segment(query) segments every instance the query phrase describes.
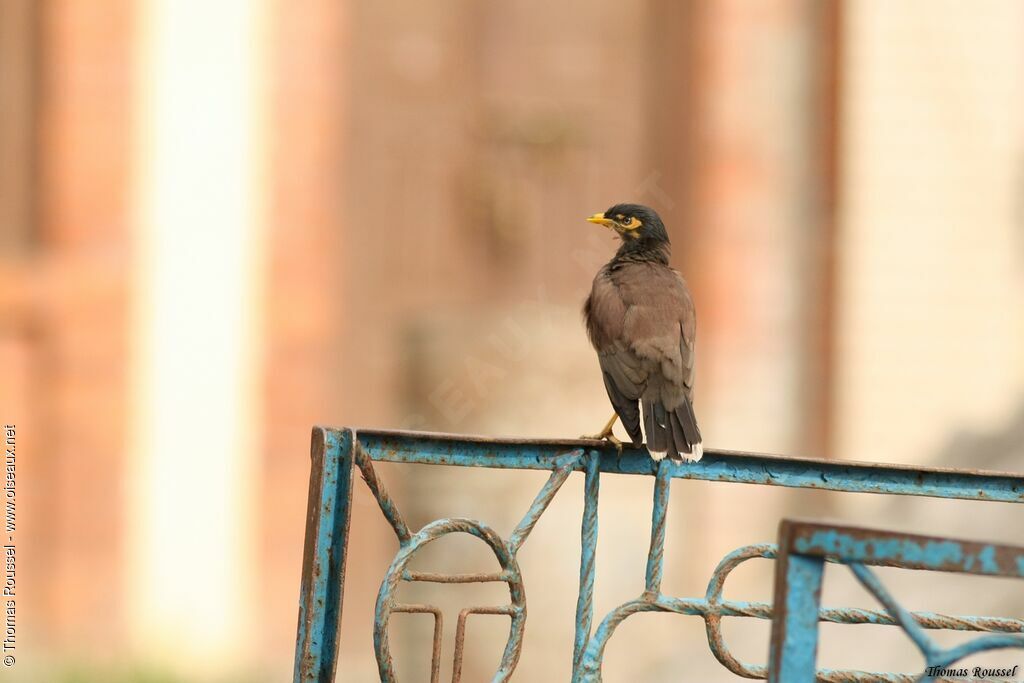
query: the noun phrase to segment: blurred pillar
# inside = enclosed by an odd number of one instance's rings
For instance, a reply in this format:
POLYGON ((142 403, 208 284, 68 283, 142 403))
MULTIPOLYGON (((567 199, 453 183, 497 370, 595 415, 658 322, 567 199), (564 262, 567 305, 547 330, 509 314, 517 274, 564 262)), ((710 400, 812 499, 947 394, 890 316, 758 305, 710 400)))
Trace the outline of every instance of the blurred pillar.
MULTIPOLYGON (((347 53, 345 49, 348 3, 325 0, 291 3, 278 0, 270 3, 266 101, 268 114, 267 229, 266 286, 264 304, 264 380, 260 394, 262 402, 259 503, 256 522, 260 530, 257 571, 260 660, 272 681, 290 678, 295 635, 309 467, 309 435, 312 424, 353 425, 339 409, 339 398, 346 385, 340 371, 343 353, 341 330, 348 308, 342 275, 343 135, 346 124, 347 53)), ((349 556, 350 577, 364 559, 354 549, 349 556)), ((358 629, 346 628, 345 646, 358 629)))
POLYGON ((35 154, 35 112, 37 29, 37 12, 30 0, 8 0, 0 4, 0 252, 7 254, 21 253, 32 242, 35 154))
POLYGON ((47 322, 38 305, 39 284, 38 231, 35 223, 36 147, 38 12, 31 0, 8 0, 0 3, 0 284, 0 426, 14 425, 16 430, 17 517, 14 536, 19 571, 17 593, 19 644, 23 651, 42 649, 41 637, 48 615, 45 589, 50 584, 44 534, 52 530, 53 520, 45 503, 50 496, 41 477, 40 458, 34 455, 44 442, 39 438, 49 406, 46 396, 48 342, 47 322))
POLYGON ((39 44, 35 103, 37 118, 36 256, 29 271, 38 286, 31 304, 40 315, 43 376, 39 377, 39 403, 46 422, 37 426, 46 439, 21 462, 32 461, 33 477, 46 501, 36 508, 39 547, 45 554, 46 587, 37 604, 22 605, 28 611, 38 610, 46 629, 39 644, 46 656, 38 662, 54 664, 54 653, 85 659, 108 658, 120 653, 124 631, 124 494, 127 375, 124 359, 128 354, 127 316, 129 260, 131 90, 133 33, 131 2, 116 0, 98 4, 58 0, 36 4, 39 44))
POLYGON ((835 193, 835 134, 838 2, 806 0, 734 0, 678 2, 652 0, 652 68, 648 83, 652 105, 649 152, 657 185, 650 197, 675 232, 675 257, 693 287, 698 305, 698 400, 711 445, 825 455, 829 445, 831 332, 835 193))
POLYGON ((251 635, 254 517, 252 494, 261 435, 257 429, 261 316, 263 230, 263 40, 266 3, 246 0, 198 1, 150 0, 139 4, 139 78, 136 162, 137 258, 133 272, 133 400, 131 495, 131 626, 139 653, 171 668, 215 674, 237 668, 251 635))

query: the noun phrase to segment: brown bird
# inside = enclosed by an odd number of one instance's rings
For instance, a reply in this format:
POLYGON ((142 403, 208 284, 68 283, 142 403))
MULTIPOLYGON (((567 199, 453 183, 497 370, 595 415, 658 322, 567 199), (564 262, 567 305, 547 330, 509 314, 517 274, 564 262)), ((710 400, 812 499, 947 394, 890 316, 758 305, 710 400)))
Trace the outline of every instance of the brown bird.
POLYGON ((695 310, 687 285, 678 272, 669 266, 670 242, 662 220, 654 210, 638 204, 618 204, 586 220, 613 229, 623 242, 614 257, 595 276, 591 292, 582 309, 589 338, 597 352, 605 386, 615 412, 599 434, 582 438, 609 440, 621 453, 622 443, 612 434, 616 418, 620 418, 634 445, 640 445, 645 435, 647 449, 656 461, 668 456, 697 462, 703 456, 702 440, 693 409, 695 310))

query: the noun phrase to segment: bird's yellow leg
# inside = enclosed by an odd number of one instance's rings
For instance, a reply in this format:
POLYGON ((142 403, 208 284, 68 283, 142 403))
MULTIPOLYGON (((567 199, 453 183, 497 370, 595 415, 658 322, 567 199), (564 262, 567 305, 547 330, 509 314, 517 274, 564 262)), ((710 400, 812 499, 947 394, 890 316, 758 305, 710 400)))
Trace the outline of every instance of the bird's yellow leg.
POLYGON ((614 445, 619 455, 621 455, 623 447, 622 442, 615 437, 613 433, 613 427, 618 418, 617 412, 613 414, 600 432, 594 435, 582 435, 580 439, 599 440, 603 440, 614 445))

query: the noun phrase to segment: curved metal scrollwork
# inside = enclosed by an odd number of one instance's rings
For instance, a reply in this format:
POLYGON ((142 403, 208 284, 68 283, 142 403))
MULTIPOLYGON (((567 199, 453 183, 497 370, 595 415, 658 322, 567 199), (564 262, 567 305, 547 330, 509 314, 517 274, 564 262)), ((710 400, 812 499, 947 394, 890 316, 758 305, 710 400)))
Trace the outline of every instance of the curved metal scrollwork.
MULTIPOLYGON (((385 681, 393 681, 395 677, 389 645, 388 630, 391 615, 395 608, 404 606, 396 604, 394 594, 399 583, 406 575, 406 567, 416 552, 429 543, 447 534, 460 532, 470 534, 483 540, 496 555, 502 570, 501 577, 509 586, 510 604, 493 613, 508 614, 511 618, 510 632, 495 681, 507 681, 515 668, 520 654, 526 615, 525 590, 519 566, 509 546, 489 527, 475 520, 457 518, 438 520, 427 525, 402 545, 389 568, 381 585, 377 598, 374 637, 375 652, 381 679, 385 681)), ((460 616, 460 630, 464 637, 465 616, 460 616)), ((437 663, 432 661, 432 670, 438 670, 437 663)), ((457 669, 462 661, 458 656, 457 669)))
POLYGON ((523 518, 506 541, 490 527, 482 522, 466 518, 440 519, 428 524, 415 534, 410 533, 397 507, 377 477, 369 457, 358 442, 354 447, 356 465, 396 534, 400 547, 384 577, 378 593, 374 627, 374 648, 381 680, 389 683, 396 680, 390 649, 388 632, 392 613, 430 613, 435 615, 435 633, 431 670, 433 683, 439 679, 440 636, 442 619, 438 607, 427 605, 408 605, 396 602, 395 594, 400 581, 424 581, 442 583, 504 582, 508 584, 510 601, 508 605, 471 607, 461 610, 457 624, 455 652, 453 666, 453 682, 457 683, 461 676, 466 624, 469 614, 505 614, 511 618, 510 631, 498 669, 492 679, 496 683, 503 683, 509 680, 519 660, 527 614, 525 588, 516 555, 557 492, 583 457, 582 451, 571 452, 560 460, 523 518), (465 533, 477 537, 487 544, 497 558, 501 571, 497 573, 465 574, 445 574, 410 572, 407 568, 415 553, 428 544, 450 533, 465 533))

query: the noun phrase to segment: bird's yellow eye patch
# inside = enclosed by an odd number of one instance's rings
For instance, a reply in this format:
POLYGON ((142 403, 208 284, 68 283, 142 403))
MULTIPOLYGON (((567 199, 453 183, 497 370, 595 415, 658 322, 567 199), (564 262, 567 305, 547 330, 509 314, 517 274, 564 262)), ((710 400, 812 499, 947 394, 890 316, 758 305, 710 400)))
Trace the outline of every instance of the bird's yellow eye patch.
POLYGON ((586 221, 601 225, 618 230, 630 230, 634 231, 641 227, 642 222, 635 217, 628 217, 622 214, 616 214, 613 216, 607 216, 603 213, 591 215, 586 221))

